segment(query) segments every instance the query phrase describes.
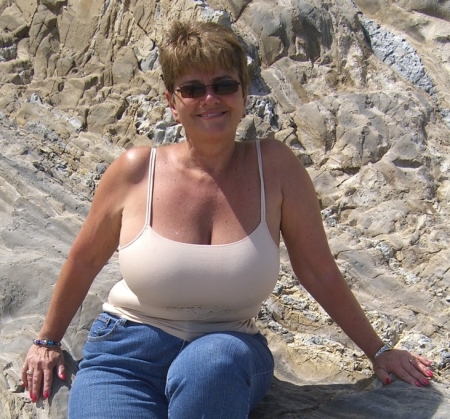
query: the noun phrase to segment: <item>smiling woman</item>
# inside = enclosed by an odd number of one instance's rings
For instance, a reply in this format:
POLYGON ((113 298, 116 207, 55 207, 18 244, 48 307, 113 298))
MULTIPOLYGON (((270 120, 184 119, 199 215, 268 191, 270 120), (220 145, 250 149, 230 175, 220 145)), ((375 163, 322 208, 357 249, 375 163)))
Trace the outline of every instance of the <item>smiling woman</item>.
MULTIPOLYGON (((191 146, 201 143, 203 138, 206 144, 213 144, 212 140, 220 141, 222 145, 227 147, 230 152, 234 147, 234 143, 237 127, 245 112, 247 95, 241 89, 241 83, 237 81, 239 76, 236 72, 219 68, 211 73, 198 70, 191 70, 175 79, 174 84, 174 93, 167 91, 166 96, 172 111, 173 118, 182 124, 185 130, 186 138, 191 146)), ((227 151, 223 150, 220 155, 227 151)))
POLYGON ((272 140, 236 142, 237 125, 245 113, 248 83, 245 52, 232 30, 213 23, 175 22, 160 47, 160 59, 166 87, 166 97, 174 118, 182 124, 186 133, 186 141, 157 148, 139 147, 127 151, 108 168, 99 184, 88 216, 61 271, 44 324, 28 353, 23 368, 23 378, 33 401, 50 395, 54 368, 63 378, 65 370, 59 342, 96 276, 118 247, 122 279, 111 290, 107 301, 90 331, 69 400, 69 418, 230 419, 245 419, 266 393, 272 382, 274 362, 266 340, 254 324, 262 302, 269 296, 277 281, 280 259, 278 244, 282 233, 296 276, 336 322, 373 361, 374 371, 384 384, 389 384, 389 373, 417 386, 426 385, 433 374, 426 359, 406 351, 392 350, 377 336, 339 271, 327 243, 315 191, 305 169, 287 146, 272 140))

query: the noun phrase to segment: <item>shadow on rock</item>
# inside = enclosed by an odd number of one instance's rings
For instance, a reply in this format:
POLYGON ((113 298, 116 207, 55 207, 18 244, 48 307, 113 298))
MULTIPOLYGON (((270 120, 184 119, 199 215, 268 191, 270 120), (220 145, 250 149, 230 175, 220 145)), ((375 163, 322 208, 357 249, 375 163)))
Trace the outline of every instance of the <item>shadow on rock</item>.
POLYGON ((397 381, 388 386, 375 389, 363 389, 367 380, 353 384, 311 385, 298 385, 275 378, 271 388, 269 392, 257 408, 250 414, 249 419, 360 419, 378 419, 382 418, 401 419, 416 417, 423 419, 442 419, 450 417, 450 400, 441 394, 438 387, 434 385, 428 388, 417 388, 403 382, 397 381))

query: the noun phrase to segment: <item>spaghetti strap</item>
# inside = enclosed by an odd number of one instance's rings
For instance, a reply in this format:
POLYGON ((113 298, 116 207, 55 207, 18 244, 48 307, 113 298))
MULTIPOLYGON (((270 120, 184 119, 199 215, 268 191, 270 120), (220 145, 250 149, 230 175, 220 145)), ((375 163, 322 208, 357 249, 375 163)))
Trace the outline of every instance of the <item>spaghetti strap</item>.
POLYGON ((150 226, 151 220, 151 210, 153 193, 154 177, 155 166, 156 152, 156 148, 152 148, 149 160, 148 186, 147 204, 146 213, 145 226, 150 226))
POLYGON ((261 202, 261 222, 265 221, 266 219, 266 209, 265 194, 264 179, 263 175, 262 158, 260 143, 260 140, 257 140, 256 143, 257 154, 258 160, 258 165, 260 178, 261 202))

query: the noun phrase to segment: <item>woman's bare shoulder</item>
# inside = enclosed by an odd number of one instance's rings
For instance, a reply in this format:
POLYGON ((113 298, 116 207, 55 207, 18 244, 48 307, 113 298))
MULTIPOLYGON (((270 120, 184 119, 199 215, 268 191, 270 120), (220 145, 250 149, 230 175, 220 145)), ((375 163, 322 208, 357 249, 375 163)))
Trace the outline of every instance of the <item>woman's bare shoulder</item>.
POLYGON ((268 172, 269 176, 277 180, 283 197, 283 212, 285 216, 291 214, 295 216, 301 208, 304 203, 308 202, 307 208, 314 207, 313 201, 317 199, 311 179, 306 169, 299 159, 287 145, 277 140, 262 140, 261 145, 265 172, 268 172), (293 212, 286 211, 286 208, 291 209, 293 212))
POLYGON ((272 171, 276 171, 281 176, 284 174, 289 174, 290 172, 299 170, 299 166, 302 167, 301 163, 289 147, 281 141, 273 139, 261 140, 261 148, 264 165, 266 167, 272 171))
POLYGON ((128 150, 121 155, 111 164, 103 175, 100 181, 94 196, 94 204, 102 200, 105 204, 112 203, 120 207, 121 203, 125 200, 127 195, 134 188, 132 187, 139 184, 147 177, 149 160, 151 151, 151 147, 135 147, 128 150))
POLYGON ((281 158, 285 158, 288 156, 294 156, 293 152, 286 144, 281 141, 274 139, 264 139, 260 140, 261 146, 261 150, 268 155, 271 159, 276 161, 281 158))
POLYGON ((151 150, 151 147, 143 146, 138 146, 130 149, 125 152, 116 159, 107 170, 108 177, 114 177, 116 182, 133 183, 131 184, 139 183, 146 175, 148 171, 149 162, 151 150))

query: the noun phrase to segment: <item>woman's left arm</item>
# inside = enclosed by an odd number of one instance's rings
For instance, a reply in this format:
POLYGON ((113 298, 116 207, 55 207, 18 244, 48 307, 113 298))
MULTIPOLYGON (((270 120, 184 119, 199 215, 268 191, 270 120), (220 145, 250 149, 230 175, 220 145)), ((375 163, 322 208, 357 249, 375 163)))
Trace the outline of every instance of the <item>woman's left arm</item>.
POLYGON ((428 380, 433 374, 429 368, 432 363, 425 358, 403 350, 392 350, 383 352, 374 361, 372 357, 385 345, 371 325, 338 268, 329 247, 325 233, 319 206, 314 187, 306 170, 291 151, 283 145, 277 154, 282 170, 279 175, 282 195, 281 222, 281 230, 294 272, 301 283, 337 324, 373 362, 374 372, 385 385, 390 383, 390 373, 407 382, 418 386, 430 384, 428 380))

